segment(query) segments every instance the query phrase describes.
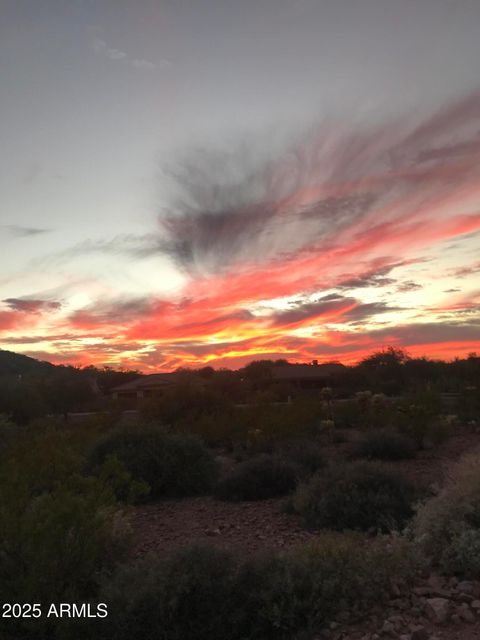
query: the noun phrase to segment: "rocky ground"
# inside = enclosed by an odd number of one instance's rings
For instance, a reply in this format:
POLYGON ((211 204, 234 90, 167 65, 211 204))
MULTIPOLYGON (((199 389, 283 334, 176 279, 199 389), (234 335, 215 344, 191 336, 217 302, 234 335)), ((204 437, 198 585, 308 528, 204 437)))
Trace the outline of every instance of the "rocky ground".
POLYGON ((318 636, 318 640, 379 640, 390 638, 398 640, 471 640, 480 638, 480 582, 459 581, 454 578, 446 579, 439 576, 431 576, 406 592, 399 586, 386 606, 371 611, 368 618, 361 620, 356 618, 354 612, 344 611, 338 615, 336 620, 331 622, 329 628, 322 631, 318 636))
MULTIPOLYGON (((162 553, 193 543, 205 542, 245 553, 250 553, 268 549, 281 550, 316 539, 315 533, 302 528, 301 521, 296 515, 288 514, 282 509, 283 499, 236 503, 222 502, 208 496, 174 501, 164 501, 135 508, 130 518, 134 541, 134 555, 138 556, 151 551, 162 553)), ((439 576, 431 576, 405 592, 398 586, 387 606, 373 610, 368 618, 358 618, 353 611, 344 611, 317 637, 331 640, 378 640, 384 638, 403 640, 472 640, 480 637, 480 583, 444 579, 439 576)), ((451 474, 452 468, 462 455, 480 445, 480 435, 476 433, 460 432, 438 448, 420 453, 415 459, 390 464, 420 485, 440 487, 451 474)), ((338 458, 348 454, 349 442, 331 449, 329 456, 338 458)), ((231 460, 223 459, 225 466, 230 467, 235 463, 231 460)))
POLYGON ((312 539, 316 536, 302 528, 300 520, 297 516, 284 513, 282 509, 283 499, 273 499, 261 501, 232 503, 219 501, 209 497, 188 498, 180 501, 167 501, 142 507, 136 510, 131 520, 134 531, 134 554, 138 556, 148 551, 164 552, 193 543, 208 543, 228 549, 238 549, 247 554, 265 549, 283 549, 312 539))

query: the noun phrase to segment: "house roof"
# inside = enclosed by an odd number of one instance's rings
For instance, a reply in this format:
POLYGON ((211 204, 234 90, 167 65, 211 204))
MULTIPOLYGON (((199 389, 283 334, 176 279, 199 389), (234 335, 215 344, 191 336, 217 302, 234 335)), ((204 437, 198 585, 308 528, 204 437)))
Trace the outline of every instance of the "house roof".
POLYGON ((125 391, 133 391, 153 387, 161 387, 171 385, 178 380, 178 374, 174 372, 172 373, 163 373, 140 376, 135 379, 112 388, 110 392, 125 391))
POLYGON ((317 365, 303 364, 277 365, 272 368, 272 375, 274 380, 302 380, 307 379, 312 380, 319 379, 326 379, 333 375, 343 372, 345 369, 344 365, 337 363, 318 364, 317 365))

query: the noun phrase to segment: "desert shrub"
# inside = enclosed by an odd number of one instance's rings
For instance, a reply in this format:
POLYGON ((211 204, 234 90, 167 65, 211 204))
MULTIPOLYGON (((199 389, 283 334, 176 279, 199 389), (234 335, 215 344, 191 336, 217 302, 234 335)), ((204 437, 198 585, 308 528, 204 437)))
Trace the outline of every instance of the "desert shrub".
POLYGON ((336 427, 340 429, 357 427, 361 422, 361 415, 356 401, 352 399, 345 399, 334 402, 334 418, 336 427))
POLYGON ((328 528, 341 531, 347 529, 366 531, 372 529, 386 531, 401 528, 413 513, 411 505, 414 498, 414 491, 409 482, 402 477, 387 470, 376 463, 366 462, 356 462, 337 467, 331 467, 324 473, 317 474, 308 481, 299 485, 292 499, 293 509, 302 515, 307 526, 315 528, 328 528))
POLYGON ((458 465, 453 479, 439 494, 419 506, 411 528, 419 545, 434 564, 438 564, 446 571, 462 573, 471 577, 480 577, 480 456, 478 452, 467 457, 458 465))
POLYGON ((209 446, 216 446, 228 444, 230 435, 233 416, 233 412, 227 408, 223 408, 222 410, 198 415, 191 415, 179 421, 176 425, 176 430, 197 435, 209 446))
POLYGON ((242 463, 233 471, 218 483, 215 492, 220 499, 236 501, 243 500, 260 500, 286 494, 294 489, 296 482, 296 467, 291 463, 277 456, 261 455, 242 463))
POLYGON ((168 558, 147 557, 136 562, 119 568, 111 580, 104 583, 100 599, 109 604, 109 626, 104 636, 116 640, 127 640, 138 637, 160 637, 166 640, 224 640, 227 629, 231 629, 230 610, 231 594, 234 577, 234 565, 232 557, 225 552, 209 547, 192 547, 182 549, 168 558))
MULTIPOLYGON (((28 486, 19 475, 0 487, 0 599, 4 602, 30 602, 41 603, 44 609, 52 602, 80 602, 96 597, 98 576, 104 571, 109 570, 123 555, 126 549, 127 531, 112 494, 103 484, 92 478, 87 479, 79 476, 66 482, 63 487, 32 497, 28 486)), ((50 628, 53 621, 46 618, 35 620, 0 620, 0 637, 4 630, 16 638, 47 638, 56 637, 50 628)))
POLYGON ((290 439, 282 442, 277 447, 277 454, 284 459, 290 462, 296 467, 298 475, 303 478, 310 476, 325 466, 325 462, 321 445, 313 439, 290 439))
POLYGON ((439 562, 441 568, 444 572, 452 574, 458 574, 468 578, 478 579, 480 575, 480 529, 465 528, 463 531, 453 536, 450 542, 441 554, 439 562))
POLYGON ((378 429, 367 432, 363 435, 354 452, 356 456, 369 459, 390 460, 399 460, 412 458, 415 454, 415 444, 409 437, 405 435, 392 430, 384 429, 378 429))
POLYGON ((107 626, 101 637, 118 640, 140 637, 160 637, 164 640, 222 640, 228 636, 229 640, 291 640, 328 622, 340 607, 365 608, 388 597, 391 580, 407 580, 415 573, 415 558, 408 544, 402 540, 365 540, 359 535, 328 534, 321 536, 317 543, 286 554, 255 556, 245 560, 220 550, 206 547, 194 547, 181 550, 167 558, 149 557, 118 569, 111 579, 106 580, 99 598, 110 606, 107 626))
POLYGON ((7 448, 18 433, 20 428, 14 423, 4 414, 0 414, 0 451, 1 451, 7 448))
POLYGON ((214 485, 217 474, 217 464, 213 456, 201 441, 197 437, 187 434, 168 433, 155 427, 130 427, 113 431, 98 441, 89 454, 88 470, 98 470, 109 456, 115 456, 118 460, 131 475, 132 479, 149 484, 151 498, 195 495, 208 492, 214 485))
POLYGON ((131 473, 127 470, 124 464, 114 455, 109 455, 102 464, 97 469, 97 475, 100 481, 104 483, 112 492, 115 496, 117 500, 127 504, 134 504, 139 502, 146 498, 150 492, 150 487, 146 482, 138 480, 134 480, 131 473))
POLYGON ((16 475, 18 469, 30 495, 39 495, 45 492, 52 491, 60 487, 71 477, 81 471, 84 460, 82 454, 73 447, 68 433, 60 431, 55 424, 46 423, 37 431, 31 427, 21 427, 14 436, 9 438, 8 447, 4 452, 4 457, 0 466, 0 483, 6 483, 10 482, 11 477, 16 475))
POLYGON ((233 615, 240 637, 258 640, 291 639, 301 633, 316 631, 331 619, 340 608, 354 608, 358 611, 382 600, 388 596, 392 580, 408 580, 416 571, 416 555, 412 546, 402 540, 394 540, 389 543, 380 538, 373 543, 357 534, 334 534, 330 532, 321 534, 314 543, 292 550, 286 554, 252 558, 241 566, 237 576, 235 588, 237 618, 233 615))
POLYGON ((430 391, 426 391, 413 394, 397 405, 396 410, 392 415, 396 427, 415 441, 418 448, 424 448, 427 442, 435 442, 436 437, 435 433, 438 429, 439 418, 438 417, 442 409, 442 403, 439 395, 430 391))

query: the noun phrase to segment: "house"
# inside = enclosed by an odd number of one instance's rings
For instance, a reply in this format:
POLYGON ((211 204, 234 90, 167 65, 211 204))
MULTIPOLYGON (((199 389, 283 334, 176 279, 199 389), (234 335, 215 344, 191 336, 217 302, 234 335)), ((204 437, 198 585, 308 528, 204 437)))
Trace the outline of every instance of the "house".
POLYGON ((165 389, 179 383, 183 378, 182 373, 178 372, 162 373, 139 376, 140 377, 112 388, 110 392, 113 399, 136 399, 149 398, 161 395, 165 389))
POLYGON ((338 377, 346 370, 345 366, 339 363, 318 364, 316 360, 311 364, 285 364, 273 366, 271 370, 272 380, 275 383, 286 383, 291 385, 298 389, 319 389, 324 387, 333 385, 338 377))

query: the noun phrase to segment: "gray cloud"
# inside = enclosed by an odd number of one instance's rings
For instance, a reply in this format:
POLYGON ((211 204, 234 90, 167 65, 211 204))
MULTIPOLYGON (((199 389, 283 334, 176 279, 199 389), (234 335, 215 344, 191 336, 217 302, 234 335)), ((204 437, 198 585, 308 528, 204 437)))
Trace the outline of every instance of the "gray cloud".
MULTIPOLYGON (((294 259, 302 254, 319 253, 342 247, 347 243, 374 243, 403 231, 411 216, 416 223, 419 209, 432 207, 449 197, 480 173, 476 145, 469 144, 472 130, 480 126, 480 94, 476 93, 426 118, 419 124, 408 118, 375 126, 366 124, 348 127, 326 122, 287 144, 265 139, 247 139, 227 150, 195 151, 164 172, 164 178, 170 179, 171 204, 158 216, 163 238, 169 241, 163 244, 180 265, 190 271, 209 274, 228 270, 236 265, 294 259), (445 180, 447 171, 454 171, 455 180, 445 180), (462 164, 453 164, 461 152, 462 164)), ((156 250, 151 244, 145 251, 156 250)))
POLYGON ((383 302, 367 303, 361 303, 353 297, 348 297, 340 295, 330 294, 321 298, 316 302, 297 304, 291 309, 277 313, 272 316, 274 325, 287 325, 318 317, 325 315, 325 323, 329 322, 329 314, 337 312, 342 323, 351 323, 363 321, 382 313, 401 310, 401 308, 388 305, 389 304, 383 302))
POLYGON ((38 313, 44 311, 52 311, 60 309, 62 305, 57 301, 52 301, 29 298, 7 298, 2 301, 6 306, 15 311, 19 311, 27 313, 38 313))
POLYGON ((455 276, 460 277, 468 276, 469 275, 480 272, 480 261, 476 261, 471 265, 455 269, 453 269, 450 273, 455 276))
POLYGON ((397 286, 397 291, 400 292, 406 292, 418 290, 424 288, 419 284, 412 281, 405 281, 397 286))
POLYGON ((95 324, 106 324, 130 322, 152 312, 153 308, 160 305, 159 301, 152 300, 146 297, 114 300, 107 302, 96 302, 88 307, 74 312, 69 316, 69 320, 74 324, 82 325, 95 324))
POLYGON ((25 237, 34 236, 45 233, 52 231, 50 229, 30 227, 27 227, 19 225, 0 225, 0 227, 6 231, 13 236, 18 237, 25 237))

